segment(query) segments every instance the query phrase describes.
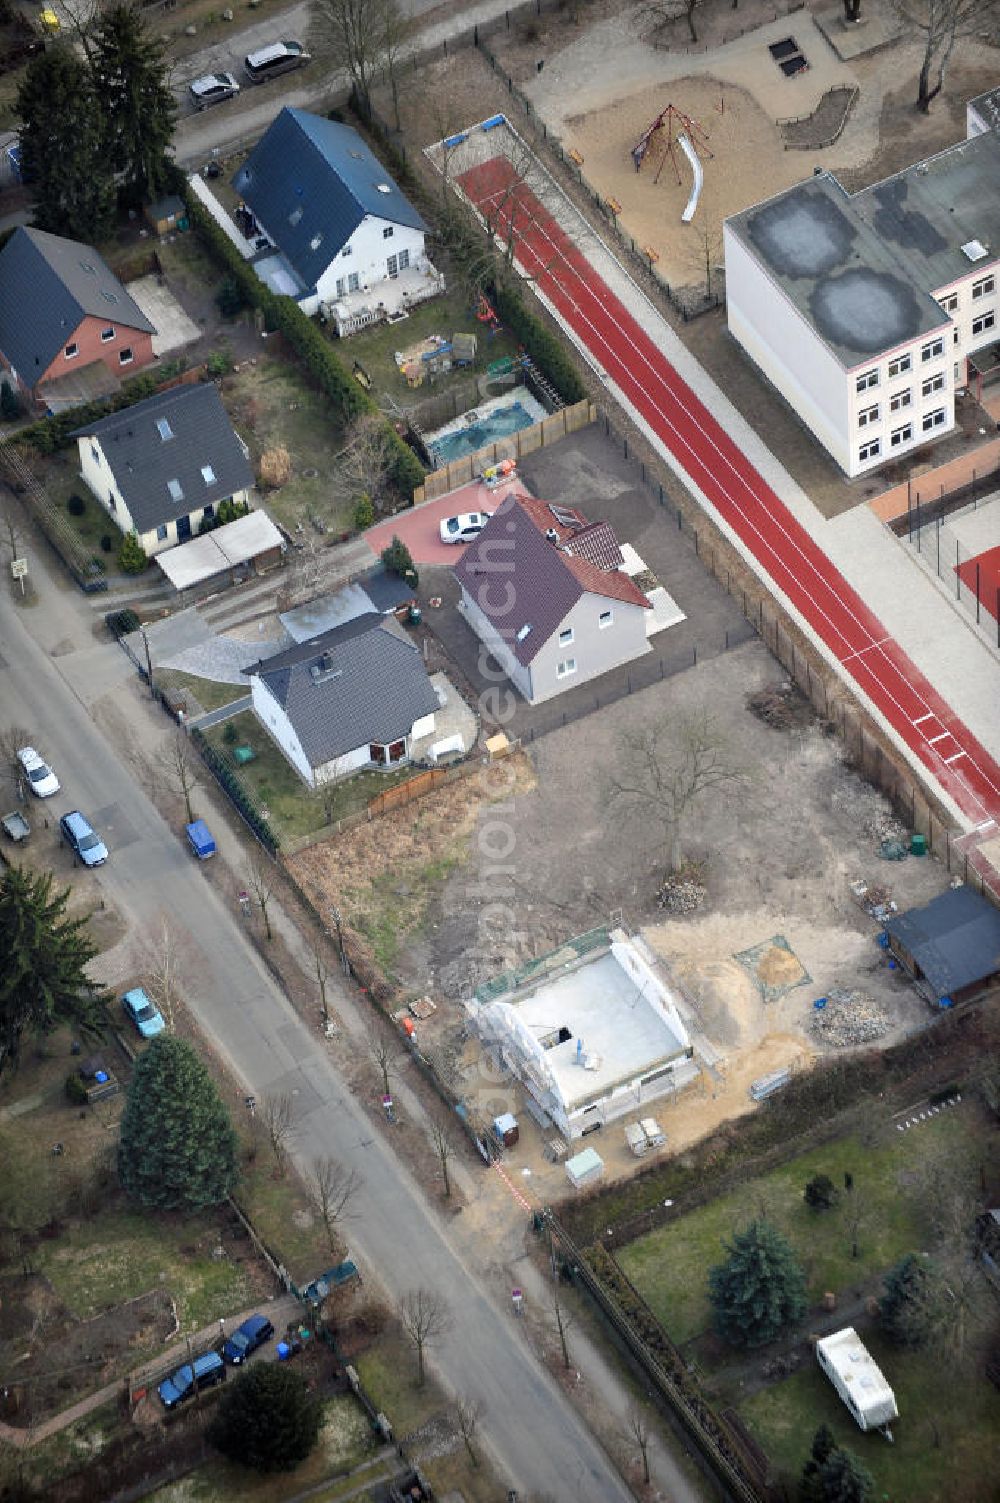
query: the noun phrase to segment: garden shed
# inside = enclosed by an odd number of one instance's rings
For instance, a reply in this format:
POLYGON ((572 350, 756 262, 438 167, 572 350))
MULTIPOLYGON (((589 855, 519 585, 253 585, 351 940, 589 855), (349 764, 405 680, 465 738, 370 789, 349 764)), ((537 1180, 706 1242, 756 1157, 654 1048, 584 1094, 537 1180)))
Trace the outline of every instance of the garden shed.
POLYGON ((922 907, 891 917, 884 926, 890 950, 931 1002, 947 1006, 973 998, 1000 975, 1000 912, 987 899, 966 886, 949 889, 922 907))

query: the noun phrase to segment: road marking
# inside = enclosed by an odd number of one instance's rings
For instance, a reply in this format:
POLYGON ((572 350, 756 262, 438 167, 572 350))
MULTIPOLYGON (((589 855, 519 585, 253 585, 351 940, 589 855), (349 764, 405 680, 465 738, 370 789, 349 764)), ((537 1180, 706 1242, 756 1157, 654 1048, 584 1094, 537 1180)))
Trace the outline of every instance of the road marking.
POLYGON ((966 755, 965 751, 963 750, 950 757, 945 759, 945 765, 950 765, 966 755))

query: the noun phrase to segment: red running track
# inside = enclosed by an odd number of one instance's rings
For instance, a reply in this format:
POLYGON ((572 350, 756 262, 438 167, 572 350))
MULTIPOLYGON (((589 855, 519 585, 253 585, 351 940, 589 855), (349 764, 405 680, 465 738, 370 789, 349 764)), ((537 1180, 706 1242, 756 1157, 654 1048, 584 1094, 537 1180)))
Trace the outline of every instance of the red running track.
POLYGON ((498 232, 516 236, 516 258, 582 345, 610 377, 718 513, 751 552, 779 590, 837 658, 860 689, 975 826, 1000 817, 1000 769, 787 509, 547 210, 505 157, 496 157, 461 174, 459 182, 468 197, 498 232))

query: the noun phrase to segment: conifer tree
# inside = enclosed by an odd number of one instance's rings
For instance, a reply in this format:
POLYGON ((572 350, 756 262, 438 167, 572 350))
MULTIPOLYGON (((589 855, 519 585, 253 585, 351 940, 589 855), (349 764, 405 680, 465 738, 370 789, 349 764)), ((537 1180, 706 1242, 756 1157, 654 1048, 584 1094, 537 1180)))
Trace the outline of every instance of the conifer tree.
POLYGON ((18 92, 16 106, 21 122, 22 175, 32 186, 35 200, 34 223, 39 228, 77 240, 100 242, 110 234, 114 224, 115 196, 113 169, 106 159, 103 120, 87 67, 67 45, 58 45, 31 59, 18 92))
POLYGON ((104 116, 106 145, 112 170, 121 176, 125 195, 137 205, 158 198, 173 185, 173 169, 168 153, 176 116, 175 104, 167 82, 167 70, 160 43, 148 34, 140 12, 125 0, 119 0, 103 12, 92 41, 92 79, 104 116))
POLYGON ((806 1308, 805 1278, 788 1241, 766 1220, 754 1220, 727 1245, 728 1259, 709 1271, 710 1297, 718 1333, 735 1345, 758 1346, 774 1340, 782 1331, 802 1318, 806 1308))
POLYGON ((195 1210, 220 1203, 232 1191, 238 1174, 236 1135, 228 1113, 205 1066, 188 1043, 164 1032, 156 1037, 138 1058, 121 1121, 118 1160, 119 1179, 127 1193, 144 1206, 166 1210, 195 1210))

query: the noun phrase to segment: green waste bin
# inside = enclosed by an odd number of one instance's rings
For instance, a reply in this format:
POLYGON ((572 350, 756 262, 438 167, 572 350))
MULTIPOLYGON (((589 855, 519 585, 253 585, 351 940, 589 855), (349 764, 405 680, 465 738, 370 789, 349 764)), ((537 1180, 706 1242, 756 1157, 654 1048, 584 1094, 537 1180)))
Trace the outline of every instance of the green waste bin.
POLYGON ((238 765, 244 765, 255 759, 255 752, 251 746, 246 745, 235 748, 233 753, 234 759, 238 765))
POLYGON ((916 857, 924 857, 927 853, 927 837, 919 833, 914 833, 911 838, 910 847, 910 854, 916 857))
POLYGON ((408 611, 408 621, 410 625, 419 625, 422 620, 422 612, 419 606, 411 605, 408 611))

